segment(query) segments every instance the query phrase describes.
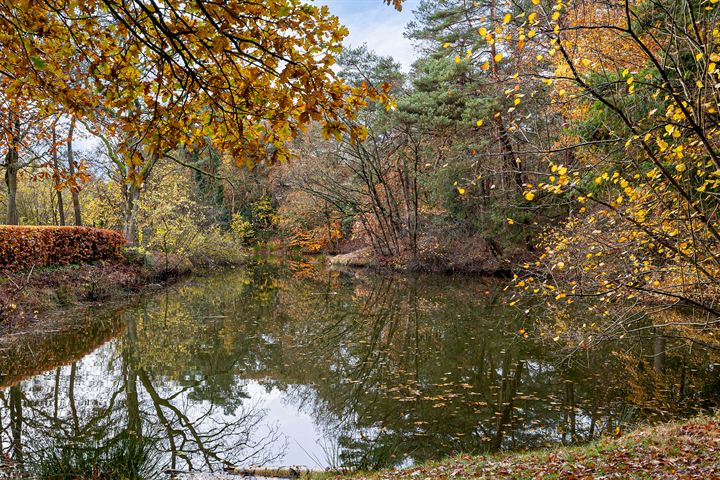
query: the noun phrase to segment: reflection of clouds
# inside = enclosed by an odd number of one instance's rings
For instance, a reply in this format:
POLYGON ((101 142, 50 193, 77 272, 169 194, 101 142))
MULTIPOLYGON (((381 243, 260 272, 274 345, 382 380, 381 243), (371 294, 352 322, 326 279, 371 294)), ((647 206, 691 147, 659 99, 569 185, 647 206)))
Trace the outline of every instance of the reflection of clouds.
POLYGON ((267 464, 283 458, 288 443, 279 430, 278 425, 268 421, 265 405, 269 399, 258 393, 263 391, 256 382, 245 383, 252 394, 229 411, 207 399, 193 400, 193 389, 199 382, 182 385, 164 378, 160 382, 141 369, 135 371, 121 350, 122 342, 114 341, 103 346, 77 363, 32 378, 14 387, 13 395, 20 399, 19 406, 11 405, 9 391, 0 392, 0 451, 9 452, 33 471, 64 463, 79 464, 89 455, 98 456, 112 445, 121 445, 118 439, 143 439, 143 445, 149 445, 149 458, 142 460, 152 465, 152 474, 167 468, 217 471, 225 465, 267 464), (18 442, 23 448, 7 449, 18 442), (18 417, 22 423, 21 429, 14 422, 18 417))
MULTIPOLYGON (((24 425, 22 436, 30 457, 59 446, 105 444, 127 432, 138 431, 149 441, 152 466, 215 470, 225 462, 243 466, 254 463, 276 466, 358 465, 370 468, 428 460, 460 451, 541 446, 549 440, 569 442, 592 438, 628 419, 627 379, 616 357, 603 350, 582 352, 581 362, 564 365, 543 345, 518 336, 513 312, 483 293, 494 287, 473 279, 423 278, 315 278, 283 276, 270 304, 262 303, 243 280, 254 277, 265 286, 271 273, 246 271, 199 279, 176 295, 156 297, 129 318, 126 336, 106 344, 77 363, 73 375, 69 365, 22 383, 24 425), (330 290, 338 295, 313 295, 330 290)), ((0 395, 0 442, 6 452, 14 437, 9 420, 9 395, 0 395)), ((712 375, 712 370, 694 350, 697 375, 712 375)), ((669 375, 680 357, 666 366, 669 375)))
POLYGON ((318 429, 311 414, 304 408, 305 404, 301 399, 305 395, 315 396, 314 390, 306 386, 296 385, 288 386, 286 392, 274 388, 269 391, 263 386, 255 382, 247 382, 247 391, 251 399, 261 402, 267 414, 266 418, 269 422, 273 422, 278 431, 287 441, 287 447, 284 457, 268 464, 278 467, 287 464, 312 466, 319 467, 327 464, 315 465, 315 459, 323 453, 323 435, 318 429), (290 392, 301 391, 305 394, 297 397, 290 392))

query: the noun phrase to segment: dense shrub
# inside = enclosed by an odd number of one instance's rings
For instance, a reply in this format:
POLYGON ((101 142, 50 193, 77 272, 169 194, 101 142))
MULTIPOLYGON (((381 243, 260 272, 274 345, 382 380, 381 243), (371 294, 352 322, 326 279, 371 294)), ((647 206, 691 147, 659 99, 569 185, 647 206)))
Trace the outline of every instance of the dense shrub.
POLYGON ((102 260, 119 260, 122 256, 122 248, 126 242, 119 232, 101 229, 85 227, 10 226, 0 226, 0 269, 13 271, 55 265, 77 264, 102 260))

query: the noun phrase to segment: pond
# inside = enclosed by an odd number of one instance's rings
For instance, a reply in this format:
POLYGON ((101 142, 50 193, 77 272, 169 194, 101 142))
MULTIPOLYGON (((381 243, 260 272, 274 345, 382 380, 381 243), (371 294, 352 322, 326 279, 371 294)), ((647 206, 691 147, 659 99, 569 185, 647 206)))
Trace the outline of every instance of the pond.
POLYGON ((502 281, 440 276, 400 277, 335 272, 300 262, 282 266, 260 262, 243 269, 188 280, 173 288, 120 306, 99 308, 45 332, 0 340, 0 468, 38 478, 74 478, 99 472, 122 472, 128 478, 163 478, 165 469, 211 472, 229 465, 304 465, 311 468, 343 467, 369 469, 406 465, 458 453, 535 448, 553 444, 581 442, 621 432, 636 423, 690 415, 717 405, 720 394, 718 353, 655 331, 567 355, 540 339, 533 326, 549 313, 535 305, 509 306, 502 281))

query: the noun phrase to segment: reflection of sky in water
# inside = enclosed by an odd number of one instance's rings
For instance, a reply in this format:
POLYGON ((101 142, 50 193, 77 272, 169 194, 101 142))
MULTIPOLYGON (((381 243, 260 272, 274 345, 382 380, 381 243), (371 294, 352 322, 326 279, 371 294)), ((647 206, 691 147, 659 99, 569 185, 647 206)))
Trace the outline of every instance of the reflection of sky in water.
MULTIPOLYGON (((294 397, 274 387, 268 387, 257 381, 236 376, 235 383, 242 386, 247 398, 243 399, 239 411, 248 408, 261 416, 252 433, 258 435, 272 430, 278 433, 274 447, 285 452, 265 465, 278 467, 296 465, 318 468, 325 467, 327 463, 324 446, 330 443, 318 429, 311 416, 294 397)), ((80 419, 94 419, 98 411, 109 407, 110 400, 121 390, 122 374, 117 341, 112 341, 100 347, 77 362, 73 388, 74 406, 80 419)), ((195 401, 188 398, 190 390, 178 394, 182 387, 176 383, 161 379, 157 384, 157 392, 164 398, 173 398, 172 403, 179 406, 201 432, 205 425, 238 421, 242 417, 228 414, 207 400, 195 401)), ((22 382, 22 389, 28 401, 40 407, 39 411, 31 411, 29 415, 55 408, 53 394, 55 387, 56 371, 49 371, 22 382)), ((62 366, 60 370, 58 389, 59 393, 57 406, 60 419, 67 420, 72 415, 69 396, 70 366, 62 366)), ((145 414, 153 415, 152 400, 147 391, 140 390, 140 399, 145 414)), ((304 398, 315 393, 305 386, 288 386, 288 391, 302 389, 304 398)), ((9 432, 5 430, 4 442, 0 446, 10 445, 9 432)), ((122 411, 113 411, 114 416, 124 416, 122 411)), ((113 422, 121 422, 118 417, 113 422)))
MULTIPOLYGON (((640 377, 633 393, 646 395, 645 413, 627 402, 629 375, 654 350, 653 338, 632 343, 633 358, 624 364, 608 349, 582 352, 578 361, 562 365, 545 346, 517 334, 519 328, 531 329, 531 318, 503 305, 499 287, 471 279, 429 278, 397 281, 386 278, 368 280, 329 276, 318 279, 298 279, 270 270, 249 271, 193 280, 172 295, 159 295, 138 308, 125 311, 126 330, 108 330, 115 338, 98 329, 98 338, 70 333, 56 342, 52 337, 28 346, 24 365, 17 354, 4 358, 0 344, 0 362, 12 362, 10 373, 45 371, 0 394, 0 450, 11 453, 16 434, 11 423, 22 412, 22 455, 27 463, 41 461, 48 452, 105 446, 140 425, 143 437, 152 439, 150 468, 155 474, 176 458, 175 469, 187 469, 185 457, 199 470, 219 469, 225 460, 237 466, 307 466, 351 465, 366 469, 409 464, 461 452, 544 446, 548 442, 586 441, 640 418, 652 418, 655 398, 668 393, 659 405, 666 410, 678 396, 672 389, 681 378, 686 392, 707 391, 705 368, 718 360, 698 353, 686 358, 668 342, 664 376, 671 388, 650 386, 646 393, 636 389, 652 377, 640 377), (39 351, 50 353, 47 362, 31 365, 39 351), (79 357, 74 368, 66 363, 79 357), (338 295, 316 295, 329 290, 338 295)), ((688 412, 685 403, 677 411, 688 412)))
POLYGON ((282 435, 288 440, 286 453, 280 461, 271 462, 273 466, 294 465, 300 465, 315 468, 319 467, 315 462, 320 461, 325 462, 324 453, 322 446, 325 441, 316 426, 310 414, 300 409, 279 390, 274 387, 269 393, 266 388, 257 382, 249 381, 246 385, 246 390, 252 401, 257 401, 267 413, 266 419, 269 424, 275 423, 282 435))

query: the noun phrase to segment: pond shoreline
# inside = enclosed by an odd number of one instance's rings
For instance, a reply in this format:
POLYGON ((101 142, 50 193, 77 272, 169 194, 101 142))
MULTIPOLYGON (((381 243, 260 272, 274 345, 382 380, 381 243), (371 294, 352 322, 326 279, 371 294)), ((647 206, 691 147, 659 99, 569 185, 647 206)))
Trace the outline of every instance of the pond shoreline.
POLYGON ((530 259, 530 253, 526 251, 512 251, 501 254, 488 248, 485 244, 478 246, 477 251, 473 253, 453 251, 452 254, 437 252, 432 249, 413 255, 409 251, 394 257, 384 257, 379 255, 370 247, 364 247, 348 252, 327 256, 327 265, 333 268, 341 268, 367 270, 380 274, 389 273, 450 275, 463 275, 493 278, 511 278, 514 270, 530 259))
MULTIPOLYGON (((215 273, 206 267, 196 267, 188 259, 177 256, 169 256, 169 262, 160 254, 146 256, 142 261, 127 259, 117 262, 98 262, 90 264, 57 266, 9 274, 0 283, 0 337, 36 332, 52 327, 54 317, 76 310, 90 308, 159 291, 175 284, 185 278, 215 273)), ((435 271, 423 269, 400 268, 396 265, 382 264, 375 259, 368 262, 356 263, 357 251, 346 255, 329 256, 323 261, 329 268, 350 273, 365 272, 382 276, 429 274, 495 279, 511 277, 511 268, 494 270, 483 270, 435 271)), ((231 270, 243 265, 236 263, 220 265, 220 270, 231 270)))
POLYGON ((99 262, 90 264, 50 267, 7 275, 0 285, 0 338, 37 332, 42 333, 43 329, 52 328, 57 317, 81 310, 127 300, 170 287, 182 279, 194 275, 203 275, 202 271, 185 262, 176 262, 165 265, 158 256, 152 257, 148 256, 145 262, 125 260, 118 262, 99 262))
POLYGON ((604 438, 582 446, 561 447, 523 452, 510 452, 484 456, 463 455, 406 469, 399 469, 325 477, 340 480, 412 480, 420 478, 486 478, 490 479, 541 478, 667 478, 701 479, 720 478, 720 416, 700 416, 689 420, 672 422, 641 428, 622 436, 604 438))

